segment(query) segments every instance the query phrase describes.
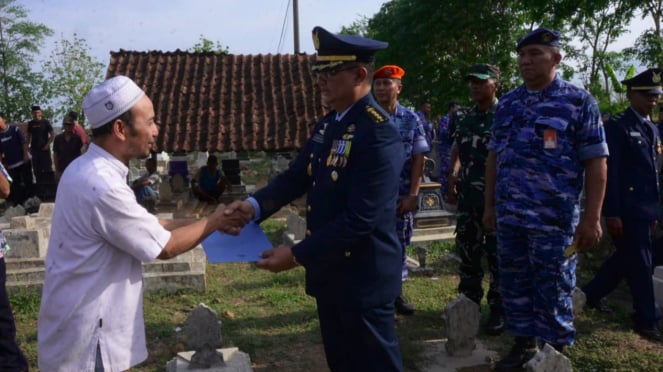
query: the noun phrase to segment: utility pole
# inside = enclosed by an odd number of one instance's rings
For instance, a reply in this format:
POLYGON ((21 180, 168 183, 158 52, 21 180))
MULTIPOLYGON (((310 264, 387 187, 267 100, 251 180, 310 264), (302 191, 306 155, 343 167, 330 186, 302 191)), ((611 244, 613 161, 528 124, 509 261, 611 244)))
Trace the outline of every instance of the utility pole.
POLYGON ((298 11, 298 0, 293 0, 293 22, 294 44, 294 51, 295 55, 300 53, 299 37, 299 25, 298 18, 299 20, 298 11))

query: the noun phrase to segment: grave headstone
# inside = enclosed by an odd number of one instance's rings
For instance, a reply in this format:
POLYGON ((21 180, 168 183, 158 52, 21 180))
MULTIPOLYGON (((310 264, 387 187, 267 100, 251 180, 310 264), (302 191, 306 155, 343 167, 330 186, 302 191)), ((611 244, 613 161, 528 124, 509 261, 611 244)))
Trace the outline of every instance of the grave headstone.
POLYGON ((223 355, 215 350, 220 346, 222 341, 220 323, 216 312, 202 303, 195 308, 187 319, 184 325, 184 334, 188 347, 196 351, 191 358, 191 365, 196 368, 209 368, 213 366, 219 366, 224 364, 223 355))
POLYGON ((450 356, 465 357, 470 356, 476 347, 476 342, 475 340, 479 330, 480 316, 480 310, 479 305, 462 294, 458 298, 449 303, 446 307, 444 312, 443 319, 447 341, 445 347, 447 352, 450 356))
POLYGON ((25 209, 22 205, 18 205, 11 207, 7 208, 7 209, 4 213, 5 218, 9 221, 11 221, 12 217, 23 216, 26 214, 25 209))
POLYGON ((527 362, 525 367, 527 372, 572 372, 572 366, 569 359, 549 345, 547 343, 534 357, 527 362))
POLYGON ((576 286, 572 292, 573 313, 576 315, 581 314, 586 304, 586 296, 584 292, 579 288, 577 287, 576 286))

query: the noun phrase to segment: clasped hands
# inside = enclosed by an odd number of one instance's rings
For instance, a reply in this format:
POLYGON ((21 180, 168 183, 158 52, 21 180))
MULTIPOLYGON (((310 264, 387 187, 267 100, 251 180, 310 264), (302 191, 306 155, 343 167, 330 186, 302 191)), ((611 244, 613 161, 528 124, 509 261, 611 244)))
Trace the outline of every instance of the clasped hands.
MULTIPOLYGON (((214 213, 222 212, 221 220, 224 222, 219 229, 221 232, 234 235, 238 235, 242 227, 251 221, 254 217, 255 213, 252 204, 246 201, 234 201, 226 206, 221 203, 217 208, 214 213)), ((256 267, 267 270, 275 273, 293 268, 298 266, 293 257, 291 248, 286 246, 280 246, 265 251, 260 254, 261 260, 256 263, 256 267)))

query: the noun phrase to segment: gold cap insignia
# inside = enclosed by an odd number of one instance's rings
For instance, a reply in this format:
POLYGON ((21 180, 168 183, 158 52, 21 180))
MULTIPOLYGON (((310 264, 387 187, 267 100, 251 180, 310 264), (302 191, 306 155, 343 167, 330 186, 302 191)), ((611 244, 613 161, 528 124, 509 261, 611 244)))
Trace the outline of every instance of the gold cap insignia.
POLYGON ((547 32, 543 34, 542 33, 541 39, 544 43, 548 43, 553 40, 553 35, 551 33, 547 32))
POLYGON ((313 41, 314 47, 317 51, 318 50, 320 46, 320 42, 318 34, 318 31, 315 31, 313 34, 313 41))
POLYGON ((652 82, 655 83, 660 83, 661 81, 661 73, 652 72, 652 82))

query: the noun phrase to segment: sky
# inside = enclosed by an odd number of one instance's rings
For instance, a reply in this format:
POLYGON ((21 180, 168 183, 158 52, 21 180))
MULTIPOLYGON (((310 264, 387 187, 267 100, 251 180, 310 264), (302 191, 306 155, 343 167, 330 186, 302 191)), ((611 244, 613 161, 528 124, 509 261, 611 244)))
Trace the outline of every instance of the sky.
MULTIPOLYGON (((72 41, 74 33, 86 41, 91 50, 91 54, 104 64, 108 64, 111 51, 128 50, 147 51, 152 50, 169 51, 190 49, 200 40, 200 36, 228 47, 232 54, 288 54, 294 51, 292 10, 288 6, 292 0, 63 0, 18 0, 15 2, 28 10, 28 17, 31 21, 44 24, 54 31, 54 35, 45 42, 40 61, 48 57, 55 41, 64 38, 72 41), (286 26, 283 38, 281 38, 284 22, 286 26)), ((299 0, 300 52, 315 53, 311 38, 311 31, 314 26, 321 26, 335 33, 363 16, 372 17, 386 0, 299 0)), ((639 19, 632 23, 632 33, 624 36, 610 49, 619 50, 632 44, 636 38, 652 21, 639 19)))
MULTIPOLYGON (((289 0, 54 0, 18 0, 15 2, 28 10, 28 20, 44 24, 53 30, 54 34, 44 45, 45 58, 55 40, 65 39, 72 40, 74 33, 86 41, 91 50, 91 54, 104 64, 108 64, 111 51, 128 50, 146 51, 151 50, 169 51, 190 49, 200 40, 200 36, 228 47, 232 54, 290 54, 294 52, 292 8, 288 9, 289 0), (281 42, 284 19, 286 23, 285 36, 281 42)), ((315 53, 311 37, 311 31, 316 25, 335 32, 364 16, 370 17, 378 12, 384 0, 299 0, 300 52, 315 53)))

